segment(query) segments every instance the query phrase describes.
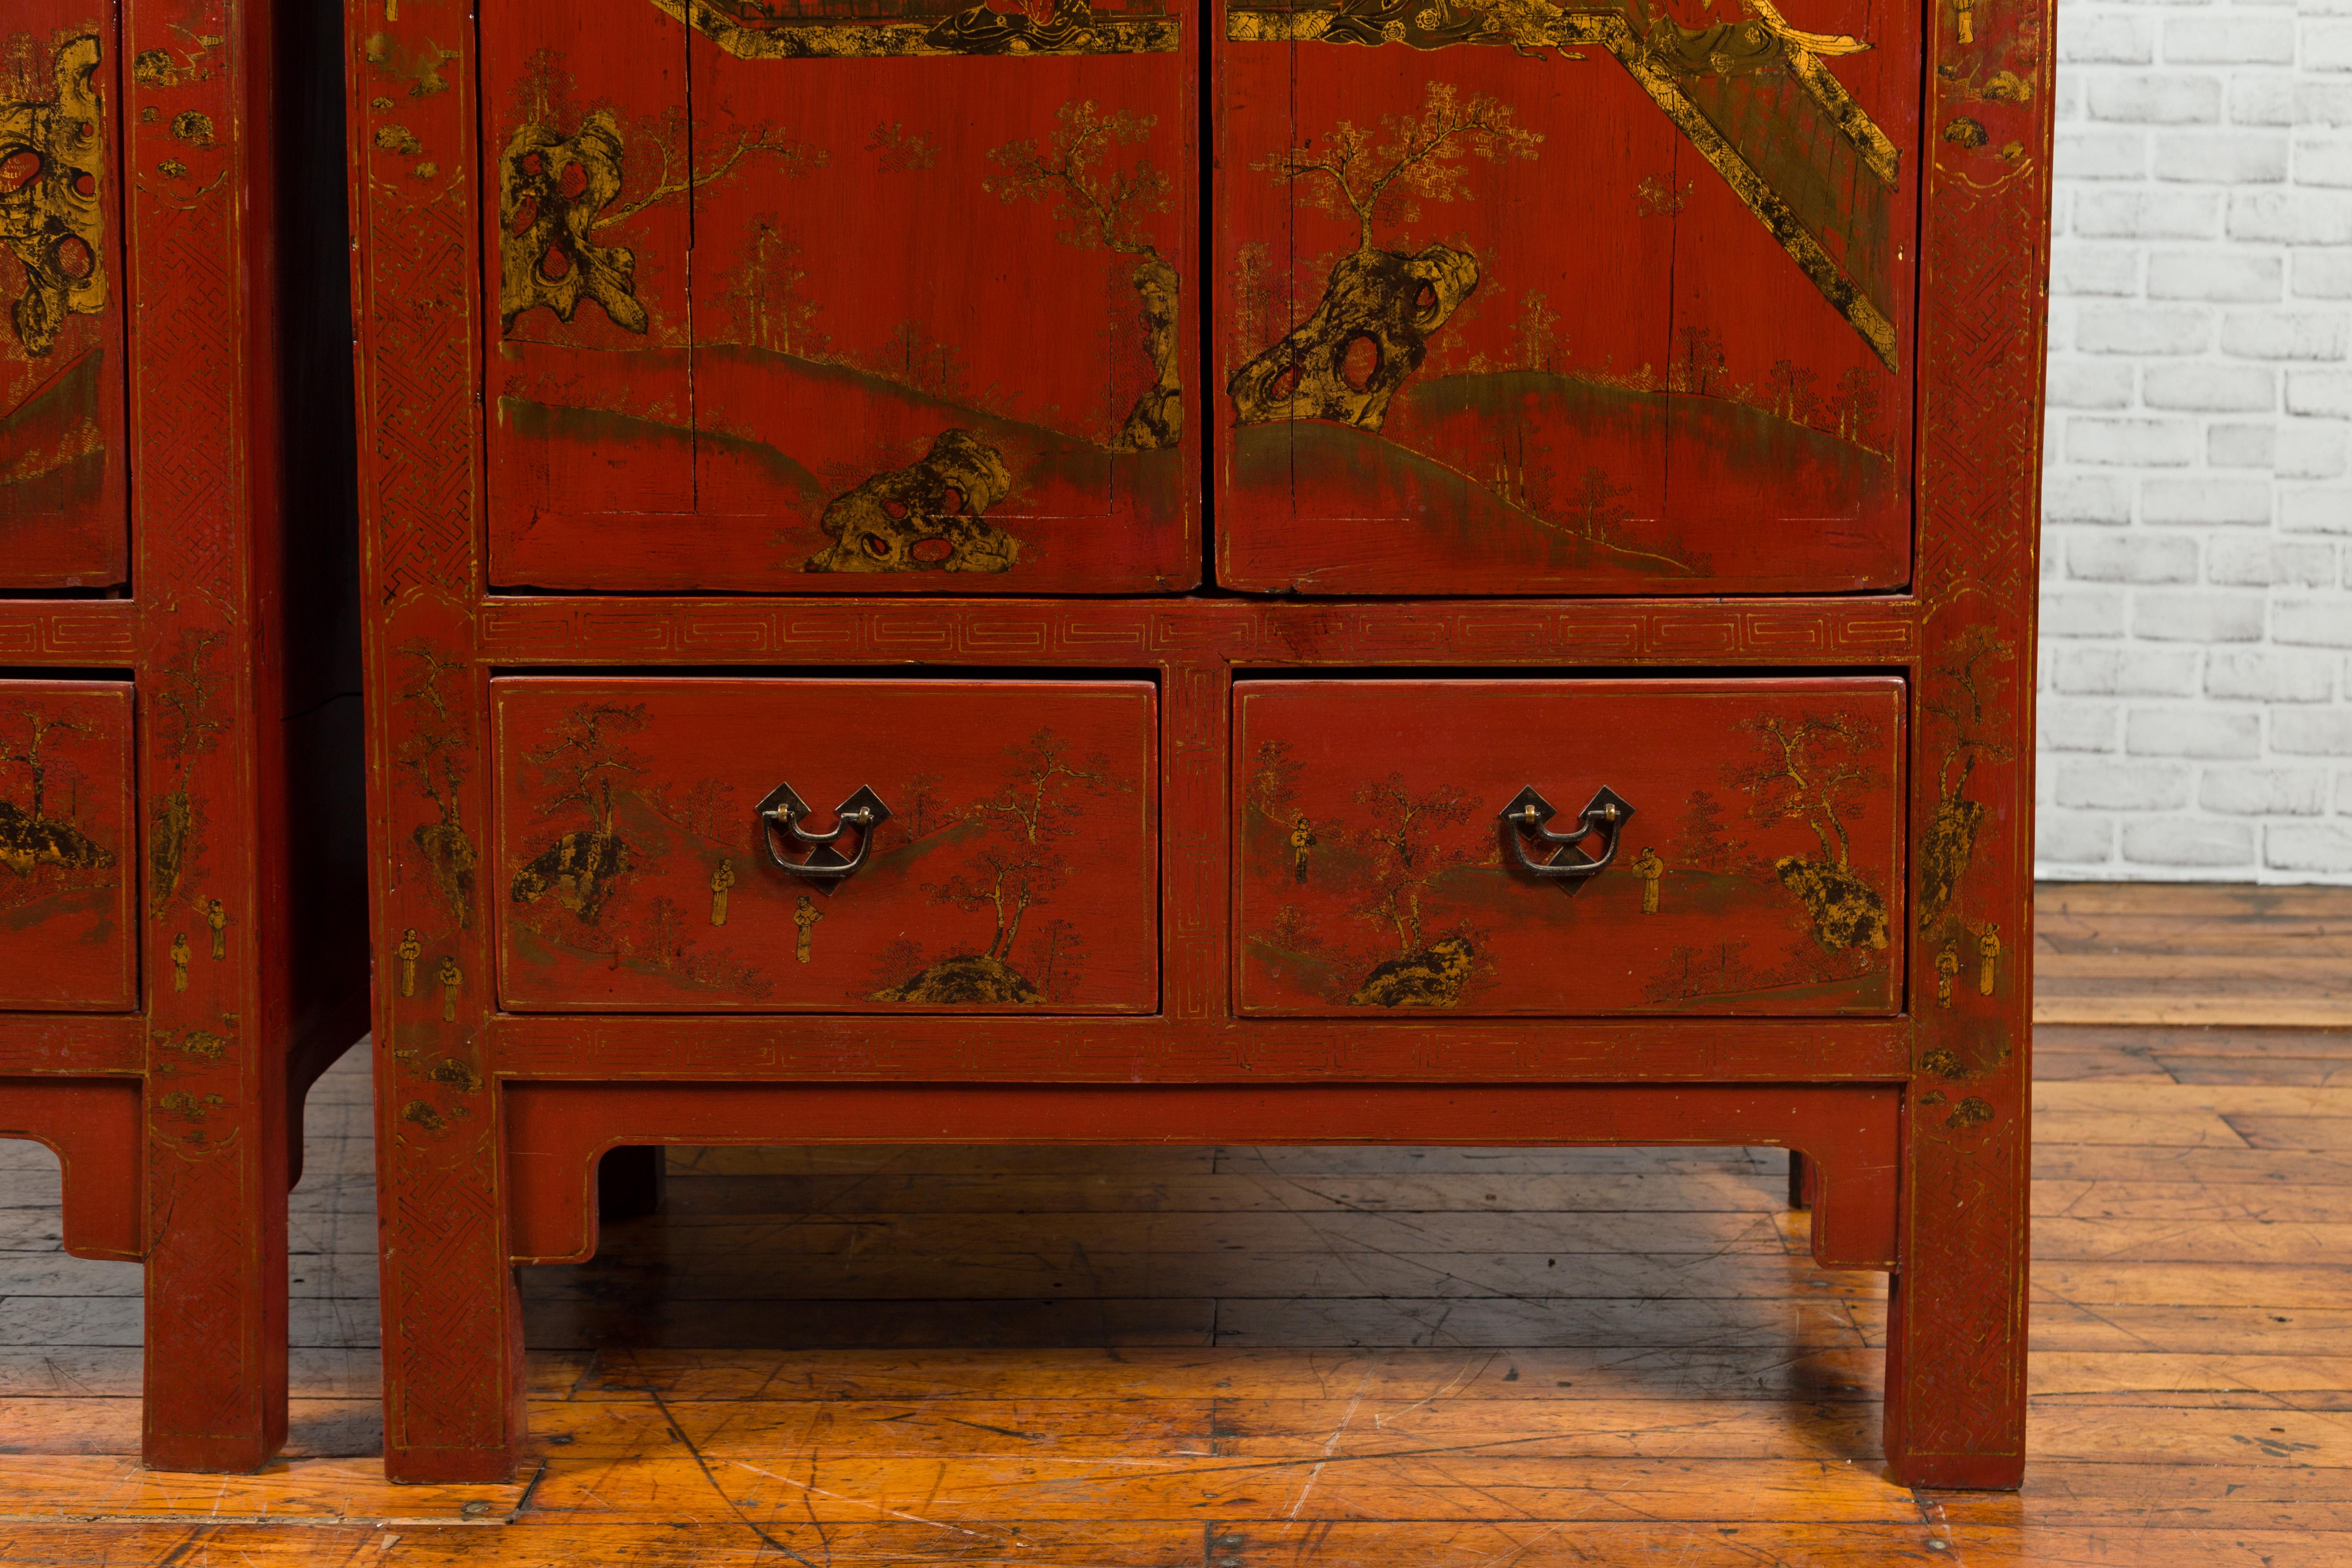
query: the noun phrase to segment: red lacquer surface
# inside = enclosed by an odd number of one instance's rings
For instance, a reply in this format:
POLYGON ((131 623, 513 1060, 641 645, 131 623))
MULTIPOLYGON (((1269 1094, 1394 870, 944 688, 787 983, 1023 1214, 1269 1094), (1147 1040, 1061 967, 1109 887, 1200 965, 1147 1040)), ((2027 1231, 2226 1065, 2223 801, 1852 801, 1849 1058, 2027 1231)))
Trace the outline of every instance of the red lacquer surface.
POLYGON ((0 590, 109 586, 123 581, 129 566, 129 532, 125 518, 123 205, 120 182, 121 66, 111 0, 16 0, 0 28, 10 66, 0 77, 0 590))
MULTIPOLYGON (((1195 96, 1192 11, 1133 7, 1160 47, 1014 54, 856 56, 875 18, 856 8, 798 10, 798 26, 763 31, 732 24, 733 7, 697 5, 691 29, 655 0, 620 0, 592 11, 514 6, 485 26, 481 166, 489 391, 489 574, 501 584, 611 590, 1095 592, 1184 588, 1197 580, 1200 447, 1195 96)), ((954 9, 940 6, 911 26, 919 35, 954 9)))
POLYGON ((60 1177, 60 1214, 63 1250, 75 1257, 136 1262, 142 1255, 143 1203, 138 1165, 122 1158, 123 1150, 138 1143, 141 1106, 138 1084, 130 1079, 65 1079, 8 1083, 0 1093, 0 1136, 41 1142, 58 1155, 60 1177))
MULTIPOLYGON (((1158 1005, 1156 699, 1147 682, 595 680, 502 679, 492 688, 499 780, 500 992, 509 1007, 772 1012, 1142 1012, 1158 1005), (809 831, 830 832, 837 807, 868 788, 888 809, 854 873, 836 880, 794 875, 776 865, 761 837, 796 864, 813 849, 760 821, 754 809, 780 784, 810 806, 809 831)), ((402 995, 441 995, 436 977, 402 960, 402 995)), ((857 852, 854 828, 829 853, 838 860, 857 852)))
POLYGON ((1234 740, 1236 992, 1244 1014, 1849 1014, 1893 1012, 1900 1000, 1902 682, 1883 679, 1708 682, 1260 681, 1238 688, 1234 740), (1562 833, 1604 786, 1633 807, 1609 867, 1585 881, 1547 880, 1522 867, 1500 813, 1531 785, 1559 812, 1549 828, 1562 833))
POLYGON ((1822 591, 1902 585, 1909 574, 1919 12, 1844 0, 1790 13, 1785 26, 1871 47, 1809 58, 1870 130, 1842 133, 1765 24, 1687 4, 1529 13, 1466 9, 1432 22, 1392 5, 1292 14, 1225 3, 1215 48, 1219 111, 1213 331, 1220 581, 1237 587, 1380 594, 1573 592, 1627 594, 1822 591), (1785 211, 1795 247, 1774 234, 1700 149, 1721 140, 1739 178, 1785 211), (1337 403, 1313 395, 1315 356, 1343 343, 1337 403), (1851 322, 1795 252, 1811 242, 1832 286, 1859 297, 1851 322), (1349 388, 1380 390, 1397 376, 1384 405, 1349 405, 1349 388), (1266 356, 1306 359, 1306 383, 1285 377, 1266 356), (1654 51, 1660 38, 1683 39, 1671 67, 1654 51), (1311 41, 1267 41, 1290 27, 1311 41))
POLYGON ((132 688, 119 682, 0 680, 0 1009, 124 1009, 135 1005, 137 859, 132 759, 132 688))
POLYGON ((785 1128, 807 1142, 1202 1143, 1308 1143, 1359 1141, 1486 1146, 1568 1143, 1719 1144, 1737 1139, 1803 1151, 1816 1169, 1811 1241, 1822 1268, 1883 1270, 1894 1264, 1899 1090, 1885 1084, 1703 1086, 1660 1093, 1621 1085, 1345 1086, 1298 1084, 1260 1088, 856 1085, 616 1085, 543 1083, 511 1089, 507 1117, 516 1262, 584 1261, 595 1247, 595 1157, 615 1144, 758 1144, 774 1142, 785 1128))
POLYGON ((348 475, 334 461, 338 377, 313 361, 280 367, 280 336, 333 342, 335 239, 279 206, 277 174, 313 171, 333 134, 274 95, 278 61, 332 58, 316 9, 250 0, 152 0, 80 6, 33 0, 0 20, 0 593, 113 584, 116 592, 0 599, 0 1135, 39 1138, 60 1151, 68 1249, 144 1263, 142 1457, 155 1469, 256 1469, 275 1455, 286 1430, 286 1194, 298 1163, 302 1093, 362 1028, 360 905, 349 858, 355 715, 338 667, 339 552, 324 548, 348 475), (54 319, 27 305, 26 259, 95 233, 68 260, 54 319), (68 200, 48 203, 37 187, 47 171, 68 179, 68 200), (300 503, 299 538, 280 533, 279 507, 300 503), (16 138, 37 133, 47 155, 24 159, 16 138), (83 74, 60 85, 61 49, 83 74))
MULTIPOLYGON (((513 1260, 576 1252, 591 1152, 612 1142, 891 1137, 1583 1138, 1568 1103, 1506 1126, 1521 1091, 1617 1097, 1594 1136, 1771 1142, 1823 1106, 1856 1134, 1822 1166, 1896 1224, 1885 1451, 1907 1485, 2014 1486, 2022 1469, 2034 479, 2049 165, 2047 11, 1771 13, 1705 37, 1706 12, 1646 13, 1356 7, 1383 43, 1255 43, 1214 14, 1223 142, 1192 192, 1227 204, 1212 247, 1211 370, 1181 379, 1189 443, 1205 429, 1227 582, 1255 588, 1493 596, 1372 601, 972 596, 1183 585, 1103 532, 1110 570, 1021 576, 1075 559, 992 500, 977 510, 1024 547, 1006 572, 806 573, 815 544, 710 511, 682 533, 657 520, 708 495, 769 493, 791 474, 760 451, 754 362, 816 331, 891 338, 915 261, 879 258, 857 315, 791 290, 831 266, 810 241, 844 154, 796 121, 840 71, 881 84, 855 114, 866 198, 915 252, 956 258, 970 223, 1010 223, 988 265, 922 272, 950 290, 1024 279, 1018 338, 992 314, 971 341, 1056 367, 1139 363, 1099 332, 1112 254, 1062 243, 1040 205, 901 202, 895 181, 993 179, 1000 148, 1052 148, 1068 75, 1093 83, 1148 61, 968 50, 1052 13, 786 17, 727 0, 494 11, 479 37, 431 7, 353 3, 352 142, 362 370, 378 974, 419 973, 377 993, 387 1469, 403 1480, 505 1479, 525 1449, 513 1260), (506 796, 517 755, 491 732, 494 692, 522 671, 898 679, 913 660, 971 678, 1147 676, 1158 685, 1157 1010, 1117 1016, 929 1008, 777 1016, 726 1005, 520 1012, 501 1005, 499 944, 518 910, 516 874, 586 823, 520 822, 506 796), (1885 883, 1885 946, 1866 1015, 1725 1018, 1712 1002, 1670 1016, 1474 1011, 1288 997, 1294 1016, 1253 1016, 1255 843, 1234 696, 1272 679, 1360 679, 1373 667, 1400 680, 1749 680, 1778 693, 1827 679, 1885 722, 1862 752, 1882 774, 1839 820, 1885 883), (1499 130, 1373 216, 1373 251, 1458 250, 1481 270, 1370 430, 1293 414, 1233 440, 1234 373, 1296 321, 1364 237, 1251 163, 1420 110, 1506 102, 1528 144, 1499 130), (1606 35, 1612 17, 1678 57, 1685 97, 1784 94, 1801 51, 1889 139, 1885 166, 1808 193, 1782 169, 1772 190, 1804 206, 1816 266, 1773 232, 1606 35), (550 231, 500 196, 499 164, 552 62, 570 74, 560 140, 607 110, 625 149, 621 181, 583 216, 591 243, 629 247, 645 333, 581 301, 565 327, 546 304, 503 311, 505 237, 550 231), (515 422, 503 399, 563 397, 591 416, 567 456, 515 422), (1463 41, 1533 17, 1603 41, 1574 49, 1463 41), (740 426, 694 425, 703 387, 723 391, 740 426), (1522 514, 1566 495, 1570 526, 1532 530, 1522 514), (1832 272, 1870 297, 1884 326, 1835 294, 1832 272), (659 199, 663 146, 691 191, 659 199), (693 438, 642 440, 647 408, 693 438), (943 29, 954 52, 887 47, 943 29)), ((1821 942, 1780 866, 1832 853, 1810 826, 1747 821, 1748 875, 1724 918, 1758 975, 1821 942)), ((935 522, 1000 489, 986 459, 940 434, 816 488, 935 522)), ((1561 905, 1668 929, 1699 901, 1676 847, 1657 844, 1659 912, 1618 872, 1561 905)), ((1685 739, 1652 789, 1691 792, 1744 760, 1775 695, 1685 739)), ((1341 847, 1359 786, 1402 764, 1305 727, 1344 791, 1341 847)), ((1088 91, 1099 113, 1158 117, 1105 168, 1159 154, 1171 110, 1125 89, 1088 91)), ((866 399, 819 399, 843 432, 884 429, 866 399)), ((812 970, 841 931, 854 880, 814 929, 812 970)), ((1679 833, 1688 797, 1636 816, 1629 850, 1661 819, 1679 833)), ((976 526, 929 533, 983 557, 1003 545, 976 526)), ((782 770, 822 814, 859 780, 806 785, 782 770)), ((1573 813, 1583 785, 1513 775, 1573 813)), ((762 958, 798 963, 774 905, 762 958)), ((871 558, 887 564, 913 531, 880 525, 871 558)), ((932 331, 899 350, 952 368, 932 331)), ((922 733, 873 765, 914 768, 922 733)), ((1372 928, 1334 894, 1323 921, 1372 928)), ((679 872, 675 904, 712 897, 679 872)))

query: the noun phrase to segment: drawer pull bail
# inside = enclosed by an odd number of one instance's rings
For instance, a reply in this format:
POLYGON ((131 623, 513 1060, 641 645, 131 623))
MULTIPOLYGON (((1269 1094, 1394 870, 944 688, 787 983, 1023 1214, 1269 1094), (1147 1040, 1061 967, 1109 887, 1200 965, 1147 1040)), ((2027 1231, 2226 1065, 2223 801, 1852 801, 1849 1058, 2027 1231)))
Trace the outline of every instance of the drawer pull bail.
POLYGON ((1623 826, 1634 814, 1634 808, 1611 788, 1601 787, 1580 812, 1571 831, 1555 834, 1545 826, 1557 811, 1533 786, 1527 786, 1501 812, 1501 819, 1516 831, 1507 834, 1518 868, 1538 877, 1575 880, 1591 878, 1608 867, 1616 857, 1623 826), (1588 854, 1580 844, 1597 834, 1601 841, 1598 855, 1588 854), (1547 851, 1542 860, 1531 857, 1526 841, 1532 837, 1547 851))
POLYGON ((813 832, 802 826, 812 812, 786 782, 765 796, 755 809, 761 826, 761 838, 770 858, 777 867, 796 877, 835 881, 853 875, 862 865, 881 825, 891 817, 891 810, 870 787, 862 786, 835 809, 836 826, 829 832, 813 832), (777 835, 782 832, 809 849, 800 860, 788 859, 778 848, 777 835), (859 833, 855 854, 845 857, 834 845, 852 827, 859 833))

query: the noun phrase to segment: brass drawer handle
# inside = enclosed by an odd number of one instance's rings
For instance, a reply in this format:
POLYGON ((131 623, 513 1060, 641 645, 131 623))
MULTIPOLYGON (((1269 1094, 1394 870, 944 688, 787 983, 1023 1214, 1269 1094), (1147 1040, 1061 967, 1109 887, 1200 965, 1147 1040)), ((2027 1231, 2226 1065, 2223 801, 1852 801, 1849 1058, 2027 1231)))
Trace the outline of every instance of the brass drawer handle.
POLYGON ((837 880, 851 876, 861 867, 881 825, 891 817, 891 811, 870 787, 862 786, 836 808, 836 827, 825 833, 813 833, 802 826, 811 811, 787 783, 782 783, 754 808, 761 826, 761 839, 772 861, 785 872, 803 878, 837 880), (777 846, 779 831, 809 848, 807 854, 797 861, 786 858, 777 846), (852 827, 859 831, 855 855, 844 857, 833 845, 852 827))
POLYGON ((1618 851, 1622 828, 1634 813, 1634 808, 1609 787, 1601 787, 1580 812, 1572 832, 1552 833, 1544 826, 1556 814, 1554 807, 1532 786, 1527 786, 1502 811, 1501 819, 1516 830, 1508 834, 1518 868, 1538 877, 1570 879, 1591 878, 1611 865, 1618 851), (1603 840, 1598 856, 1591 856, 1578 846, 1596 834, 1603 840), (1526 840, 1533 838, 1548 852, 1543 860, 1530 857, 1526 840))

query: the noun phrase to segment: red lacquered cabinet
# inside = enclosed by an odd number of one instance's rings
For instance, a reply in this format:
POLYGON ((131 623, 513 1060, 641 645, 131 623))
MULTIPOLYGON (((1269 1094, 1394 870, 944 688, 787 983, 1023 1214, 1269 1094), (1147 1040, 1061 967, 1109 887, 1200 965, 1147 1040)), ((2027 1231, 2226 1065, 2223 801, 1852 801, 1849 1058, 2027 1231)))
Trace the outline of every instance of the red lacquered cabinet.
POLYGON ((389 1473, 411 1480, 506 1478, 523 1443, 514 1267, 593 1252, 597 1161, 615 1147, 838 1141, 1780 1144, 1801 1155, 1820 1262, 1894 1275, 1885 1451, 1912 1485, 2013 1486, 2022 1467, 2032 611, 2049 142, 2047 8, 1644 8, 1070 0, 1038 6, 514 0, 472 19, 430 4, 349 9, 389 1473))
POLYGON ((363 864, 349 842, 362 805, 350 542, 349 435, 331 413, 346 373, 296 348, 339 342, 342 311, 336 98, 309 86, 334 50, 332 17, 258 0, 18 0, 0 22, 9 68, 0 82, 0 1134, 47 1142, 63 1165, 65 1249, 79 1256, 144 1261, 144 1458, 161 1469, 254 1469, 276 1453, 287 1426, 287 1193, 299 1173, 301 1102, 310 1082, 365 1030, 363 864))

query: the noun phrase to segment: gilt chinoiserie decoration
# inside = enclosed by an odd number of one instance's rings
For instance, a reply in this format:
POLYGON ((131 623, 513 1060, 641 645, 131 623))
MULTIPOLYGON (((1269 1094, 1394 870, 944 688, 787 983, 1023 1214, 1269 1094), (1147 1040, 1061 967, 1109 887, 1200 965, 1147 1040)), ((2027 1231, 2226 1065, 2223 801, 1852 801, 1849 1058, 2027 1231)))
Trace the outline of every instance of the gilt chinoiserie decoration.
MULTIPOLYGON (((498 303, 481 317, 495 395, 488 451, 488 572, 503 586, 608 590, 1083 592, 1183 588, 1197 581, 1199 451, 1196 100, 1190 9, 1024 12, 918 7, 902 19, 681 0, 624 0, 589 14, 524 7, 484 37, 483 246, 498 303)), ((464 176, 420 151, 409 175, 433 183, 464 176)))
POLYGON ((1898 815, 1904 691, 1897 681, 1578 682, 1391 680, 1249 682, 1238 690, 1234 737, 1237 858, 1235 983, 1241 1011, 1257 1016, 1430 1009, 1464 1014, 1889 1014, 1898 1009, 1904 936, 1898 815), (1541 825, 1510 820, 1516 782, 1541 773, 1579 801, 1602 787, 1626 823, 1607 825, 1608 862, 1587 879, 1559 886, 1517 842, 1541 825))
POLYGON ((1155 693, 1147 682, 1097 683, 517 679, 493 686, 493 732, 500 770, 502 998, 509 1008, 893 1013, 913 1011, 1150 1012, 1158 1002, 1151 908, 1157 880, 1155 693), (855 831, 854 858, 820 843, 808 853, 769 842, 783 829, 769 801, 790 800, 798 828, 855 831), (786 768, 842 806, 818 820, 789 785, 764 787, 786 768))
POLYGON ((0 929, 7 931, 6 964, 0 968, 0 1009, 110 1011, 135 1007, 136 873, 131 687, 119 682, 0 681, 0 929))
POLYGON ((1782 1144, 1801 1159, 1817 1263, 1891 1272, 1885 1453, 1906 1485, 2013 1486, 2022 1465, 2032 584, 2049 139, 2047 12, 1994 5, 1889 12, 1848 0, 1303 2, 616 0, 598 6, 348 4, 363 471, 388 1472, 400 1480, 505 1479, 526 1447, 513 1268, 593 1252, 597 1162, 620 1147, 842 1141, 1782 1144))
POLYGON ((98 12, 73 21, 45 0, 20 20, 0 25, 0 545, 7 585, 26 588, 100 588, 121 583, 129 566, 129 534, 124 517, 124 319, 114 281, 121 271, 120 194, 113 188, 120 142, 118 67, 98 12))
POLYGON ((1220 272, 1216 371, 1229 437, 1215 468, 1223 579, 1240 586, 1328 592, 1697 594, 1899 588, 1910 575, 1913 392, 1907 364, 1916 251, 1919 15, 1837 1, 1794 19, 1760 2, 1743 20, 1689 6, 1346 3, 1317 10, 1227 3, 1213 251, 1220 272))

